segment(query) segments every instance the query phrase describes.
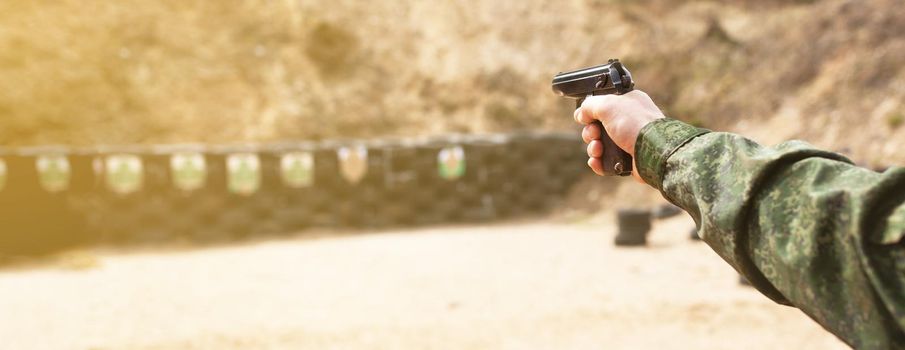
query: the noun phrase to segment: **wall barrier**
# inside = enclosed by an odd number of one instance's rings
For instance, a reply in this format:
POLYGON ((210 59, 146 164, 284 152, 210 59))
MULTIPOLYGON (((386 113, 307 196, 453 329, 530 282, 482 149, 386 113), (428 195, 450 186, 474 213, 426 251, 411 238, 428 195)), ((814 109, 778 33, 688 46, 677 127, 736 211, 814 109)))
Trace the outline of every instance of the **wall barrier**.
POLYGON ((251 236, 277 235, 313 227, 342 227, 377 228, 457 222, 478 222, 544 212, 556 203, 585 170, 583 146, 575 134, 522 134, 467 136, 460 135, 416 140, 407 139, 307 142, 228 146, 182 145, 89 148, 45 147, 0 150, 0 255, 21 255, 45 253, 80 245, 138 243, 168 241, 212 242, 237 240, 251 236))

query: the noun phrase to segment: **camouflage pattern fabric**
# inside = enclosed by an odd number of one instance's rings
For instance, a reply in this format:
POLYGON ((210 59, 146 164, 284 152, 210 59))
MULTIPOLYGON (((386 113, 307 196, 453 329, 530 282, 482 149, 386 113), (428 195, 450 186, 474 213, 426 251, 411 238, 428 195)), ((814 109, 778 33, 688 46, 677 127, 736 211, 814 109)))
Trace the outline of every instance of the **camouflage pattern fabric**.
POLYGON ((905 224, 905 168, 893 168, 881 173, 857 167, 841 155, 817 149, 805 143, 795 141, 768 148, 737 135, 699 129, 672 119, 662 119, 649 124, 642 131, 636 143, 636 158, 639 174, 668 200, 687 211, 699 225, 702 239, 765 295, 777 302, 796 307, 851 346, 861 349, 905 349, 905 224))

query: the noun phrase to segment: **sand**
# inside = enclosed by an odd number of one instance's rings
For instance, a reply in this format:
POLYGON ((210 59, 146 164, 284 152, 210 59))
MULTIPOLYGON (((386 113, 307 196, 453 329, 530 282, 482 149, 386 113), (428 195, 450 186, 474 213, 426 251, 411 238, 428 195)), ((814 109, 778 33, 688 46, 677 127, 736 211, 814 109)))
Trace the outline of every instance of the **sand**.
POLYGON ((441 227, 381 232, 320 235, 313 238, 310 232, 282 240, 200 249, 161 248, 126 251, 92 251, 98 265, 83 270, 60 265, 0 270, 0 336, 3 348, 18 349, 660 349, 843 349, 848 348, 796 309, 774 304, 753 289, 737 285, 737 274, 704 244, 688 240, 689 219, 676 218, 657 224, 647 248, 624 249, 612 247, 613 229, 605 220, 511 222, 486 226, 441 227))

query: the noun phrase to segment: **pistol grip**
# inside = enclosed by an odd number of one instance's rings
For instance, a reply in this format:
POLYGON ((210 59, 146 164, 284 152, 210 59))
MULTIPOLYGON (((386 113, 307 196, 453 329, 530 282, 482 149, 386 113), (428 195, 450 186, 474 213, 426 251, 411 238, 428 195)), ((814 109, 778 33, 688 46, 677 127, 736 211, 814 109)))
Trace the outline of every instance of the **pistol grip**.
POLYGON ((597 125, 601 128, 601 140, 603 144, 603 154, 601 158, 603 165, 603 172, 605 176, 630 176, 633 170, 633 163, 632 156, 616 145, 603 126, 598 120, 593 123, 597 125))

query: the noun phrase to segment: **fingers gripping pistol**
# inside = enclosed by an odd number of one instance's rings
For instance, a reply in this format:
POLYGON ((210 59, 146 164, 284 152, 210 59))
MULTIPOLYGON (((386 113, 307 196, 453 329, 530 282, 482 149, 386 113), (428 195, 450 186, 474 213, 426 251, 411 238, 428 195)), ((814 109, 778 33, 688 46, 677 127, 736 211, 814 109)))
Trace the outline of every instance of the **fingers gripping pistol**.
MULTIPOLYGON (((552 87, 555 93, 561 96, 576 99, 579 108, 586 97, 595 95, 624 94, 633 90, 634 84, 631 74, 618 60, 611 60, 606 64, 557 74, 552 81, 552 87)), ((632 157, 616 145, 598 120, 594 122, 600 126, 602 131, 601 140, 604 146, 602 159, 604 175, 611 176, 615 175, 622 176, 629 176, 632 171, 632 157)))

